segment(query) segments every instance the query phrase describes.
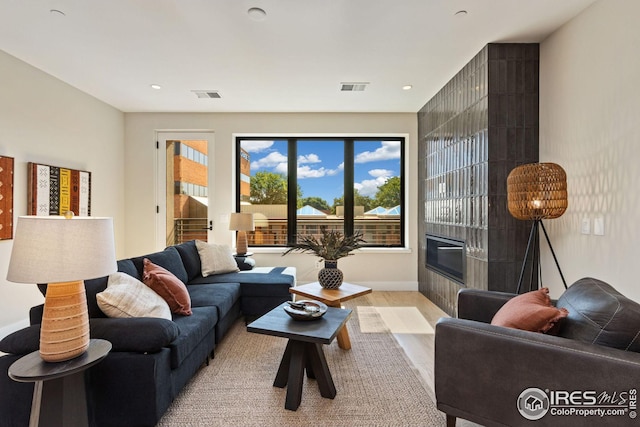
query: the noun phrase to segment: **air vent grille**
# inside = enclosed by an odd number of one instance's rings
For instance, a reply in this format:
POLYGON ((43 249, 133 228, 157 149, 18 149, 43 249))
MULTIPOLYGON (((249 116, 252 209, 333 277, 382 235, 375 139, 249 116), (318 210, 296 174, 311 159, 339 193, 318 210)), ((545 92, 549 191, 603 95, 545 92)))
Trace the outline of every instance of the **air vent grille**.
POLYGON ((364 91, 367 86, 370 83, 366 82, 342 82, 341 85, 341 91, 364 91))
POLYGON ((191 92, 195 93, 198 98, 204 98, 215 99, 222 98, 217 90, 194 90, 191 92))

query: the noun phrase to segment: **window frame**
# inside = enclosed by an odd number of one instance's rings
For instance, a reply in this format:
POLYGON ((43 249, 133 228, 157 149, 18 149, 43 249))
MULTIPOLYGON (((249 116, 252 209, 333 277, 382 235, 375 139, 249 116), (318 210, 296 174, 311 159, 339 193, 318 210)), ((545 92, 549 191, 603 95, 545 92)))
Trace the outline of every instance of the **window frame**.
POLYGON ((251 245, 257 248, 286 248, 295 243, 297 236, 297 141, 314 140, 335 140, 344 141, 344 209, 343 226, 345 235, 353 235, 356 223, 354 209, 355 146, 357 141, 400 141, 399 173, 400 181, 400 213, 399 220, 400 228, 399 232, 400 244, 365 244, 362 248, 383 249, 407 249, 407 237, 406 220, 407 216, 406 199, 406 154, 408 135, 404 134, 372 134, 344 135, 334 134, 330 135, 280 134, 238 134, 234 137, 235 183, 235 212, 241 212, 240 169, 242 148, 241 143, 246 140, 283 140, 287 142, 287 245, 273 244, 251 245))

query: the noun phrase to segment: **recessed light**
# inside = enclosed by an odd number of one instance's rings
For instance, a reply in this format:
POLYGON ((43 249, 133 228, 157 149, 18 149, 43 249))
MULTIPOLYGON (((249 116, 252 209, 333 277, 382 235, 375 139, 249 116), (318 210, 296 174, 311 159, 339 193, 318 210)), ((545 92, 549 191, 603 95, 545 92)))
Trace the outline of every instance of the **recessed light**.
POLYGON ((67 15, 62 11, 58 9, 50 9, 50 13, 55 16, 59 16, 63 17, 67 15))
POLYGON ((465 10, 461 10, 457 11, 454 15, 455 16, 459 16, 459 17, 467 15, 469 13, 465 10))
POLYGON ((253 7, 247 10, 247 12, 250 18, 254 21, 264 21, 266 18, 266 14, 265 10, 262 9, 257 7, 253 7))
POLYGON ((152 89, 159 90, 163 88, 158 84, 151 84, 150 86, 152 89))
POLYGON ((401 88, 404 90, 410 90, 412 89, 412 85, 405 85, 401 88))

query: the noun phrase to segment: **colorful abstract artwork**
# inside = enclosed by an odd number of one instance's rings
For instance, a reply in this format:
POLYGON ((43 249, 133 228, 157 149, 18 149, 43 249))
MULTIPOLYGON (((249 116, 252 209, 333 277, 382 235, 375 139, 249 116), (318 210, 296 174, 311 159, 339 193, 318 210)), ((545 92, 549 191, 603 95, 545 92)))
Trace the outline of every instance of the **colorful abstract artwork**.
POLYGON ((54 215, 64 215, 67 211, 71 211, 77 216, 91 216, 91 172, 33 163, 28 163, 28 170, 28 214, 41 216, 54 215))
POLYGON ((12 239, 13 235, 13 188, 14 162, 14 158, 8 157, 0 156, 0 239, 12 239))

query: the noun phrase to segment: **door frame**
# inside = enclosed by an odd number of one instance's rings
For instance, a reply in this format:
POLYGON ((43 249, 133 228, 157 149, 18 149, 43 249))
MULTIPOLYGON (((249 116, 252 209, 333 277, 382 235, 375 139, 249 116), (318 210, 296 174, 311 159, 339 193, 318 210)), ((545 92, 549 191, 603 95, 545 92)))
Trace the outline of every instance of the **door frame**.
MULTIPOLYGON (((213 130, 156 130, 156 134, 155 189, 156 218, 155 231, 155 242, 156 250, 163 250, 166 246, 167 233, 166 230, 166 163, 166 141, 177 140, 207 140, 207 156, 208 157, 207 174, 208 200, 213 200, 212 191, 214 187, 212 181, 214 175, 211 170, 212 164, 210 160, 214 158, 215 134, 213 130)), ((212 214, 208 207, 207 212, 208 221, 212 222, 212 214)), ((211 238, 211 229, 208 233, 208 237, 211 238)))

